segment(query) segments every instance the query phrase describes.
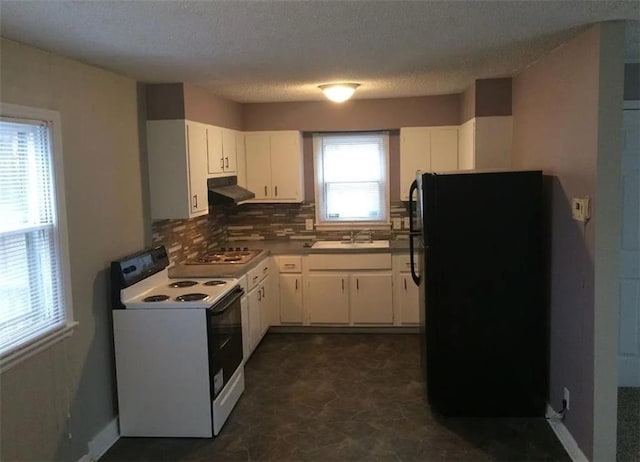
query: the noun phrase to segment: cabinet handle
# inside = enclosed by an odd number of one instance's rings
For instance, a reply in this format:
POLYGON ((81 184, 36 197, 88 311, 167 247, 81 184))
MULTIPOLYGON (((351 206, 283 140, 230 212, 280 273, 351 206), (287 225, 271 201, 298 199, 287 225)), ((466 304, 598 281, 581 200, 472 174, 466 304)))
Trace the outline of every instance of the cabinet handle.
POLYGON ((220 168, 223 169, 224 169, 224 160, 221 156, 221 160, 220 158, 221 163, 220 168))
POLYGON ((198 207, 197 194, 193 196, 194 202, 194 203, 193 207, 196 208, 198 207))
POLYGON ((263 268, 263 271, 262 269, 263 274, 267 273, 268 269, 268 266, 267 266, 263 268))
POLYGON ((342 292, 344 292, 344 279, 341 279, 342 288, 342 292))
POLYGON ((225 168, 228 168, 229 166, 228 157, 225 157, 225 168))
POLYGON ((298 279, 295 279, 295 289, 297 292, 298 288, 298 279))
POLYGON ((295 267, 295 264, 289 263, 283 265, 285 266, 283 267, 287 268, 291 268, 295 267))
POLYGON ((262 293, 262 297, 265 298, 265 289, 264 285, 261 289, 262 293))
POLYGON ((262 299, 261 291, 259 289, 257 293, 258 299, 258 301, 261 301, 262 299))
POLYGON ((265 184, 264 189, 264 194, 266 198, 267 195, 267 187, 265 184))
POLYGON ((359 289, 359 279, 356 279, 356 287, 358 291, 359 289))
POLYGON ((275 195, 277 198, 278 194, 278 189, 276 184, 275 189, 275 195))
POLYGON ((258 278, 260 276, 254 276, 253 278, 253 282, 255 282, 258 278))
POLYGON ((404 281, 404 289, 406 292, 407 288, 407 281, 405 276, 404 281))

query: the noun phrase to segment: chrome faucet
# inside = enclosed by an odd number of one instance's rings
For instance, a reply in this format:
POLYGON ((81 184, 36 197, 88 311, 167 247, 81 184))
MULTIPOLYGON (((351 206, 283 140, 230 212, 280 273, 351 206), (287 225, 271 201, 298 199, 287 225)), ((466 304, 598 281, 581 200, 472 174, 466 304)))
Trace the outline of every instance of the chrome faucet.
POLYGON ((368 233, 368 242, 371 243, 373 242, 372 238, 372 234, 370 229, 364 229, 359 231, 355 234, 355 236, 353 231, 350 232, 350 240, 352 244, 358 242, 358 238, 365 233, 368 233))

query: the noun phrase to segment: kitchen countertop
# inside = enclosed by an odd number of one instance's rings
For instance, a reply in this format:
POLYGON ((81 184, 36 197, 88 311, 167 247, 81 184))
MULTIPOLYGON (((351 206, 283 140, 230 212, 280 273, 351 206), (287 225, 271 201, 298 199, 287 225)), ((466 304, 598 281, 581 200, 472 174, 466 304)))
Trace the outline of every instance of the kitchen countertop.
POLYGON ((169 268, 169 277, 240 277, 258 264, 266 257, 270 255, 302 255, 317 254, 390 253, 404 253, 409 251, 409 242, 406 238, 397 240, 390 240, 390 248, 356 249, 343 250, 327 249, 314 249, 304 246, 312 243, 308 240, 260 240, 230 241, 225 246, 256 248, 264 250, 247 264, 239 265, 189 265, 179 264, 169 268))

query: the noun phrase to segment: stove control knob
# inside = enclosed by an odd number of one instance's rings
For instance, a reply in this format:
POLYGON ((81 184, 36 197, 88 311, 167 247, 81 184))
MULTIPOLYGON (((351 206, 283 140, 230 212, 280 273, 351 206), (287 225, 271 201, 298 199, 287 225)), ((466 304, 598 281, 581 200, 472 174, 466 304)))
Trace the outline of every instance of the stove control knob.
POLYGON ((235 251, 239 251, 242 249, 239 247, 237 247, 236 246, 235 251))
POLYGON ((244 247, 243 250, 244 251, 249 251, 249 248, 248 247, 244 247))

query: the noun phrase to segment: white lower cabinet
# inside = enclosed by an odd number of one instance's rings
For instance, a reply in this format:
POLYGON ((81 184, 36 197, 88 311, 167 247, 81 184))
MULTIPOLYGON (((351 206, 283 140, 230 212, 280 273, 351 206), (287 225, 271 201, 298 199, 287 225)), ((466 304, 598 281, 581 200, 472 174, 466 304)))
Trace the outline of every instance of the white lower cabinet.
POLYGON ((417 326, 419 322, 419 311, 418 290, 411 278, 408 254, 391 255, 387 253, 355 254, 339 254, 283 255, 274 258, 279 271, 278 279, 279 285, 278 316, 270 325, 375 327, 380 326, 417 326))
POLYGON ((249 354, 251 354, 261 339, 262 328, 261 313, 262 288, 258 285, 249 292, 248 297, 249 331, 249 354))
POLYGON ((419 322, 419 291, 411 276, 411 265, 409 255, 393 255, 394 286, 393 301, 396 318, 396 324, 401 325, 417 325, 419 322))
POLYGON ((280 323, 285 324, 302 324, 304 319, 303 314, 302 278, 300 274, 280 274, 280 283, 279 287, 280 299, 280 323))
POLYGON ((373 273, 355 273, 350 275, 350 290, 351 298, 350 302, 351 312, 351 320, 353 324, 393 324, 392 277, 391 272, 379 274, 373 273))
POLYGON ((247 293, 248 333, 248 348, 245 358, 248 358, 255 349, 269 328, 273 324, 274 312, 278 306, 278 302, 277 285, 274 286, 274 278, 277 282, 277 277, 270 276, 271 258, 266 258, 247 273, 246 277, 248 294, 247 293))
POLYGON ((304 306, 308 315, 308 320, 310 324, 349 324, 349 275, 346 273, 321 273, 319 274, 309 274, 306 278, 304 301, 304 306))

